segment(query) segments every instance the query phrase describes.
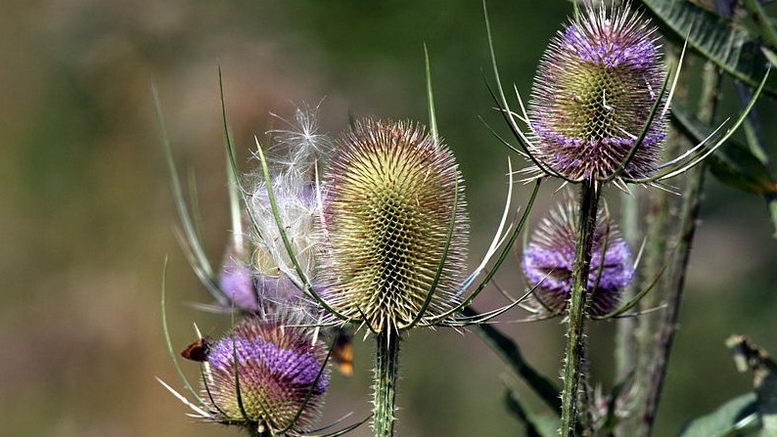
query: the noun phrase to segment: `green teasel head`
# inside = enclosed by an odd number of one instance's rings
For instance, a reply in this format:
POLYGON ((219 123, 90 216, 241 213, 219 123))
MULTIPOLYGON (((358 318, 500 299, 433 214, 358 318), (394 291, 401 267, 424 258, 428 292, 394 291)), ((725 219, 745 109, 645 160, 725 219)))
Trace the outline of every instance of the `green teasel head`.
POLYGON ((324 291, 333 308, 346 317, 367 322, 373 331, 399 330, 412 325, 424 307, 424 320, 441 315, 456 305, 465 267, 469 229, 463 182, 452 152, 418 123, 366 119, 356 122, 338 141, 336 151, 325 178, 324 224, 327 240, 324 291), (425 303, 433 288, 433 292, 426 308, 425 303))

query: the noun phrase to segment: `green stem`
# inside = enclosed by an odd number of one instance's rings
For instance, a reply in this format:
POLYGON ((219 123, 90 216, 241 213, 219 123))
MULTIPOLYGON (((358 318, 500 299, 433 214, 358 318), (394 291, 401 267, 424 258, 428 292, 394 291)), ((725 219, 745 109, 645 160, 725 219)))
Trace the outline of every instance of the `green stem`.
MULTIPOLYGON (((645 408, 641 418, 641 426, 638 435, 646 437, 651 434, 666 374, 667 367, 677 327, 692 244, 695 234, 701 205, 706 169, 706 163, 689 171, 686 187, 683 194, 683 201, 680 218, 681 226, 676 252, 677 256, 673 261, 672 269, 664 284, 667 294, 666 299, 669 304, 664 312, 659 325, 657 339, 653 353, 654 360, 649 371, 649 383, 645 401, 645 408)), ((720 71, 709 61, 705 66, 702 93, 698 118, 708 124, 713 120, 719 97, 721 82, 720 71)))
POLYGON ((591 248, 596 224, 599 195, 599 189, 591 183, 584 183, 581 190, 575 264, 573 268, 573 279, 567 325, 567 341, 565 351, 565 363, 563 373, 562 412, 560 433, 562 437, 571 437, 575 435, 578 393, 583 371, 583 361, 585 353, 585 323, 588 297, 587 286, 591 260, 591 248))
POLYGON ((376 360, 374 374, 374 399, 373 422, 373 437, 390 437, 394 435, 394 426, 395 420, 394 413, 396 409, 395 400, 398 369, 398 362, 400 337, 396 334, 392 336, 385 331, 376 334, 376 360))
MULTIPOLYGON (((676 223, 678 212, 674 200, 677 196, 669 196, 665 190, 654 189, 645 191, 634 189, 634 195, 641 191, 644 202, 643 216, 645 245, 642 261, 638 267, 637 276, 632 284, 638 289, 649 287, 664 268, 670 245, 666 236, 670 234, 673 223, 676 223)), ((624 358, 632 365, 628 369, 620 369, 624 373, 619 373, 622 379, 631 371, 633 384, 638 388, 635 399, 636 411, 640 412, 644 410, 644 399, 650 383, 650 368, 654 359, 656 334, 662 313, 649 313, 636 318, 623 318, 617 323, 628 322, 627 326, 632 327, 631 338, 627 340, 632 348, 627 352, 630 356, 624 358)), ((685 136, 674 128, 670 129, 663 156, 667 157, 676 156, 692 146, 685 136)), ((640 303, 640 309, 653 308, 663 303, 666 292, 660 282, 656 290, 643 297, 640 303)), ((693 59, 686 57, 679 83, 675 93, 675 99, 682 99, 687 96, 688 71, 693 59)), ((639 420, 630 420, 626 419, 617 426, 616 436, 631 436, 636 435, 640 426, 639 420)), ((677 71, 681 48, 669 45, 666 54, 666 62, 670 71, 677 71)), ((633 240, 626 234, 630 244, 636 248, 640 243, 638 234, 633 240)))
MULTIPOLYGON (((634 368, 636 346, 634 340, 634 333, 637 327, 637 321, 633 318, 628 317, 620 319, 616 322, 615 355, 615 381, 622 381, 634 368)), ((622 216, 622 229, 624 238, 631 248, 639 247, 640 221, 640 196, 636 190, 631 193, 625 193, 621 196, 622 216)), ((634 297, 637 291, 635 280, 624 289, 622 300, 627 302, 634 297)))

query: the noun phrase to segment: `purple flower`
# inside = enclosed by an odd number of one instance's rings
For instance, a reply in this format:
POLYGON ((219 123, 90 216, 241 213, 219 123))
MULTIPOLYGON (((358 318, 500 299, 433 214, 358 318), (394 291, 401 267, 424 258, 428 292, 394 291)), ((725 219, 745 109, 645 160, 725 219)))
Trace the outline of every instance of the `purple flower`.
POLYGON ((323 346, 312 341, 308 331, 303 328, 287 326, 285 320, 272 320, 253 317, 240 322, 230 334, 211 345, 203 375, 205 390, 204 399, 210 402, 216 422, 233 423, 277 431, 290 425, 310 392, 312 396, 292 430, 306 429, 316 419, 328 386, 329 374, 326 370, 316 382, 325 354, 323 346), (240 395, 239 401, 236 380, 236 372, 239 379, 240 395))
POLYGON ((236 255, 230 253, 226 257, 219 275, 219 287, 226 297, 239 309, 253 312, 258 310, 257 293, 251 271, 249 266, 236 255))
MULTIPOLYGON (((531 286, 541 283, 533 296, 539 305, 554 313, 562 313, 566 308, 571 292, 572 274, 575 258, 577 227, 575 207, 570 203, 544 219, 532 238, 522 257, 522 269, 531 286)), ((593 239, 591 264, 587 286, 589 295, 589 314, 600 316, 610 313, 618 307, 623 288, 627 286, 634 276, 634 269, 631 263, 631 252, 627 244, 621 237, 615 225, 600 217, 598 221, 593 239), (605 248, 603 261, 602 249, 605 248), (598 277, 599 283, 594 290, 598 277)))
MULTIPOLYGON (((661 61, 661 50, 655 39, 655 29, 639 14, 629 11, 628 6, 620 8, 590 7, 578 22, 572 22, 552 40, 542 59, 535 80, 528 114, 534 138, 533 153, 555 172, 574 180, 606 179, 621 165, 640 134, 660 91, 665 73, 661 61)), ((652 122, 645 137, 623 174, 635 178, 648 176, 655 167, 666 132, 666 120, 658 114, 652 122)))

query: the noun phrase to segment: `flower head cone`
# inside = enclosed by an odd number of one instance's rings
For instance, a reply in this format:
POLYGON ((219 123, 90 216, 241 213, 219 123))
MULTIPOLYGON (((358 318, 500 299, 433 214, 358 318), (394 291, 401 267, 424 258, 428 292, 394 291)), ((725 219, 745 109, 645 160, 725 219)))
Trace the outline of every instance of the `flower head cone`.
POLYGON ((461 283, 468 240, 468 221, 461 178, 453 154, 445 145, 437 143, 420 125, 407 122, 376 121, 368 119, 356 123, 340 140, 326 177, 327 189, 324 208, 325 231, 328 235, 326 262, 326 297, 334 309, 349 318, 365 319, 376 332, 400 329, 410 324, 420 312, 432 286, 447 246, 448 250, 438 283, 425 314, 434 317, 453 307, 457 299, 456 287, 461 283), (454 229, 449 246, 448 237, 452 218, 454 222, 454 229))
MULTIPOLYGON (((522 268, 526 277, 531 285, 540 284, 534 294, 534 298, 539 306, 555 314, 563 313, 569 301, 572 285, 572 273, 575 261, 576 241, 578 228, 576 208, 570 203, 544 219, 533 236, 522 257, 522 268)), ((630 282, 634 275, 634 269, 631 263, 631 251, 614 224, 605 217, 600 217, 593 237, 591 267, 588 278, 589 314, 596 316, 603 316, 612 312, 618 307, 622 291, 630 282)))
MULTIPOLYGON (((589 6, 577 22, 571 22, 552 40, 541 61, 533 87, 529 111, 529 118, 534 138, 533 153, 553 171, 571 180, 605 180, 620 168, 640 135, 660 92, 665 74, 661 61, 661 50, 656 41, 655 30, 640 14, 630 11, 627 4, 619 7, 589 6)), ((666 135, 666 119, 657 114, 649 126, 646 136, 623 171, 623 175, 635 178, 648 176, 660 154, 660 146, 666 135)))
POLYGON ((285 321, 265 318, 251 317, 239 323, 230 334, 211 345, 203 373, 205 392, 204 400, 210 402, 215 421, 225 423, 238 424, 257 429, 281 430, 291 425, 300 408, 305 407, 292 429, 305 430, 318 418, 324 395, 328 386, 328 372, 326 371, 315 381, 324 362, 325 350, 321 343, 314 343, 308 331, 303 328, 286 326, 285 321), (310 398, 306 406, 304 401, 310 392, 310 398))

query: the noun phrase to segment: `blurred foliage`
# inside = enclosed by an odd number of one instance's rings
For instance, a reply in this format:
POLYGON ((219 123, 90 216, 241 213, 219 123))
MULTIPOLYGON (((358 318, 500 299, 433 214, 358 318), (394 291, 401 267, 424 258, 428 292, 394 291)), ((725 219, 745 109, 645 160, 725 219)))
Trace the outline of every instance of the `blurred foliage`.
MULTIPOLYGON (((175 213, 154 120, 149 83, 158 85, 181 168, 196 168, 207 250, 211 260, 218 260, 227 234, 228 216, 216 77, 217 63, 224 67, 227 100, 243 169, 252 135, 270 127, 269 111, 289 115, 294 102, 324 100, 322 114, 326 130, 337 133, 351 114, 426 120, 422 43, 429 44, 440 132, 457 154, 467 179, 474 231, 473 255, 480 255, 499 216, 504 193, 505 151, 476 120, 478 114, 503 133, 480 74, 488 61, 479 2, 432 0, 373 3, 354 1, 168 1, 104 2, 96 0, 10 0, 0 16, 0 210, 0 273, 5 301, 0 310, 0 331, 7 340, 0 366, 0 415, 4 435, 111 436, 162 435, 236 435, 233 431, 190 422, 181 406, 152 377, 176 381, 163 344, 158 308, 163 257, 169 253, 169 312, 172 340, 184 347, 193 337, 192 320, 209 333, 218 333, 229 321, 171 302, 203 302, 209 297, 191 273, 174 239, 175 213)), ((656 435, 671 435, 686 421, 749 389, 749 381, 730 372, 730 362, 718 345, 731 332, 745 332, 768 349, 777 350, 774 273, 777 254, 757 198, 715 183, 709 189, 689 282, 689 291, 656 435)), ((399 435, 416 436, 521 435, 520 426, 505 409, 500 374, 505 365, 474 336, 442 331, 413 334, 406 345, 400 393, 399 435)), ((489 4, 502 74, 527 94, 539 56, 570 10, 561 2, 491 0, 489 4)), ((369 410, 370 346, 356 341, 356 376, 334 379, 325 421, 354 410, 357 416, 369 410)), ((557 373, 562 338, 556 323, 505 326, 529 361, 549 375, 557 373)), ((607 381, 610 373, 612 324, 602 323, 591 330, 593 377, 607 381)), ((514 260, 497 276, 501 284, 513 290, 523 286, 514 260)), ((765 98, 758 107, 764 121, 776 117, 774 101, 765 98)), ((487 290, 478 306, 484 309, 503 303, 497 293, 487 290)), ((540 412, 542 402, 521 385, 521 401, 540 412)), ((555 200, 553 187, 546 187, 536 218, 555 200)), ((777 125, 763 125, 763 138, 775 139, 777 125)), ((724 101, 723 113, 734 113, 737 101, 724 101)), ((776 147, 772 139, 766 149, 773 161, 776 147)))

